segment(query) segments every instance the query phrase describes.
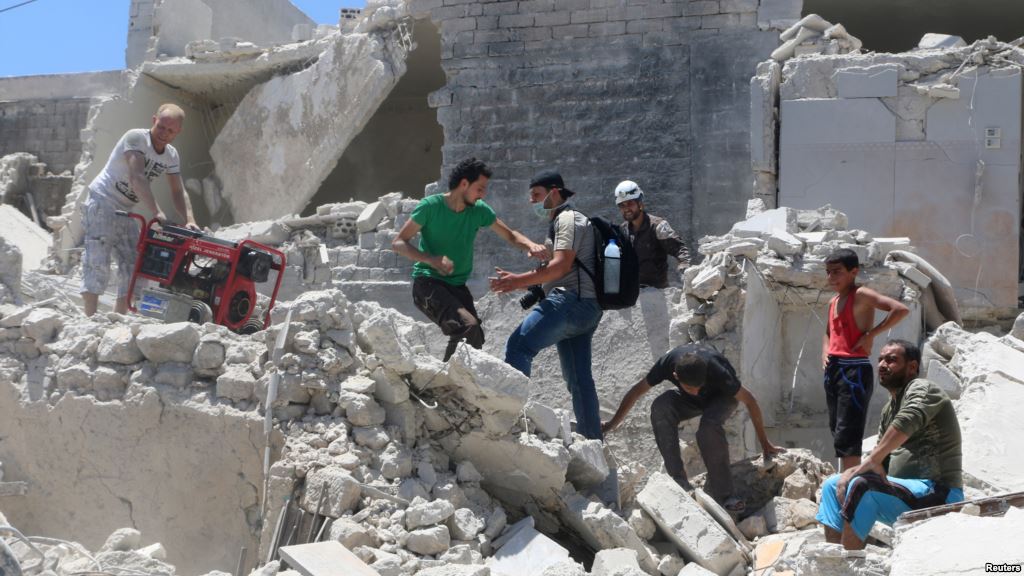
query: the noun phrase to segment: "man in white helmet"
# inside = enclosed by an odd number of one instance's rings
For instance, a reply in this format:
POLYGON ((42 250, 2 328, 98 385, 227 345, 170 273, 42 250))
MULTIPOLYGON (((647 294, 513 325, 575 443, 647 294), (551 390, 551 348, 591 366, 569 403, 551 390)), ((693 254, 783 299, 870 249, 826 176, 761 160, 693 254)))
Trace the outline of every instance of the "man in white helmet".
POLYGON ((690 260, 687 247, 665 219, 646 213, 644 209, 644 193, 636 183, 626 179, 618 184, 614 193, 616 203, 624 219, 621 228, 623 234, 628 235, 639 260, 639 279, 641 286, 652 286, 660 289, 668 286, 668 266, 666 256, 673 256, 678 262, 677 268, 680 274, 689 266, 690 260))

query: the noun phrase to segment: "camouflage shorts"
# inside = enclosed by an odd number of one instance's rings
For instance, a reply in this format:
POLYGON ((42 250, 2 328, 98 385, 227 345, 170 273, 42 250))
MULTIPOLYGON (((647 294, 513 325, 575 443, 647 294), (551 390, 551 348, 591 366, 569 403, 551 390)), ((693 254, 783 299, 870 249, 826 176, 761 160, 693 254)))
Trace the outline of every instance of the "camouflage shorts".
POLYGON ((115 259, 118 271, 117 297, 127 296, 131 276, 136 260, 136 247, 140 228, 135 220, 115 213, 119 209, 108 201, 90 196, 82 207, 82 220, 84 232, 83 280, 81 291, 101 295, 109 284, 111 256, 115 259))

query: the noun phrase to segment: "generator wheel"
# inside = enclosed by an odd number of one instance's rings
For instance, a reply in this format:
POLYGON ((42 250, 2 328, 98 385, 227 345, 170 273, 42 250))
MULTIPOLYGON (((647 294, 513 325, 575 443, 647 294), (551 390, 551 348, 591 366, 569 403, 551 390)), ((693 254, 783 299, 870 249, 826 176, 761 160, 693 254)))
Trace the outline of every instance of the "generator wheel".
POLYGON ((262 313, 256 314, 260 311, 256 310, 253 314, 239 329, 237 333, 244 335, 253 334, 263 330, 263 317, 262 313))
POLYGON ((203 301, 197 300, 193 300, 189 316, 189 321, 201 325, 213 321, 213 313, 211 307, 203 301))

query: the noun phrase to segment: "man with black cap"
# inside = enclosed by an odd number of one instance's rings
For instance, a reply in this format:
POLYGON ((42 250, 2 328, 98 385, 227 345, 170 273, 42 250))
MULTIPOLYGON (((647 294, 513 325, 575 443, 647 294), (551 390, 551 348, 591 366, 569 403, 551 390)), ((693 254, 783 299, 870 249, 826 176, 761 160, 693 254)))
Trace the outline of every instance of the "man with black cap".
POLYGON ((529 195, 535 214, 549 223, 548 246, 550 259, 545 267, 516 275, 496 267, 497 276, 491 279, 491 289, 498 294, 541 284, 546 297, 536 304, 507 341, 505 361, 525 375, 530 376, 533 358, 542 350, 552 345, 557 345, 564 379, 571 394, 578 432, 587 438, 602 439, 598 400, 591 369, 591 348, 592 338, 603 314, 597 300, 595 286, 589 275, 580 269, 580 265, 595 271, 595 235, 587 216, 573 209, 569 201, 573 195, 558 172, 549 170, 538 173, 531 181, 529 195))
POLYGON ((393 251, 414 261, 413 274, 413 303, 433 322, 439 325, 449 341, 444 357, 446 363, 463 339, 478 350, 484 344, 484 335, 471 293, 465 285, 472 272, 474 242, 479 228, 488 227, 510 244, 539 259, 545 259, 547 252, 544 246, 534 243, 517 231, 510 229, 483 200, 492 172, 482 161, 471 157, 458 163, 450 174, 448 192, 427 197, 418 204, 392 244, 393 251), (416 234, 420 235, 419 247, 413 246, 411 240, 416 234))

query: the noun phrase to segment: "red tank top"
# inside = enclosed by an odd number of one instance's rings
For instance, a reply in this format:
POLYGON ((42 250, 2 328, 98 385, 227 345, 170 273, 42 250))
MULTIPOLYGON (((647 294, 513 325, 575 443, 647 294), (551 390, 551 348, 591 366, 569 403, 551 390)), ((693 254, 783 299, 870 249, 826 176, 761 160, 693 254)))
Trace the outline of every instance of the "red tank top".
POLYGON ((854 315, 854 302, 857 286, 850 293, 841 311, 836 315, 835 308, 840 296, 835 296, 831 301, 829 307, 829 338, 828 355, 840 357, 868 357, 869 352, 853 348, 864 332, 857 326, 854 315))

